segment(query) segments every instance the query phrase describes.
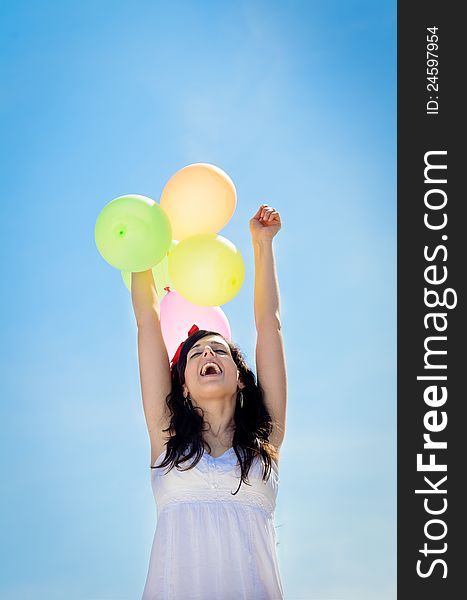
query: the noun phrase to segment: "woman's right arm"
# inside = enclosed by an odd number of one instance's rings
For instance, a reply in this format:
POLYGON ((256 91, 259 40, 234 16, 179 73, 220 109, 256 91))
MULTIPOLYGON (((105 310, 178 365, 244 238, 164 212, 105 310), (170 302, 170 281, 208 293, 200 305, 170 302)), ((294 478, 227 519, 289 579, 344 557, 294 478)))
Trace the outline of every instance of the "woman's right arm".
POLYGON ((159 450, 166 440, 166 434, 162 434, 162 429, 168 426, 168 409, 166 405, 166 398, 171 390, 170 366, 167 349, 162 334, 160 319, 160 305, 151 269, 143 272, 131 273, 131 288, 132 302, 137 325, 138 337, 138 354, 143 407, 151 444, 152 456, 159 450))

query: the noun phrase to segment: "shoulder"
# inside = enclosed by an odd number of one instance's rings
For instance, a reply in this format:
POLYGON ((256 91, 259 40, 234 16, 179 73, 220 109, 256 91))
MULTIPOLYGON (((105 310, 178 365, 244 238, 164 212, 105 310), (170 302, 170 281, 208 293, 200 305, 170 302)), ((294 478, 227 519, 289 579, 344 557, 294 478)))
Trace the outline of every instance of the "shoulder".
POLYGON ((272 450, 271 455, 272 460, 278 465, 279 465, 280 455, 280 451, 281 445, 279 444, 277 445, 271 442, 269 443, 271 450, 272 450))
POLYGON ((171 436, 169 436, 167 432, 162 431, 168 427, 168 423, 165 423, 158 427, 156 435, 150 437, 151 447, 151 466, 153 466, 156 461, 160 456, 161 454, 165 453, 167 444, 171 436))

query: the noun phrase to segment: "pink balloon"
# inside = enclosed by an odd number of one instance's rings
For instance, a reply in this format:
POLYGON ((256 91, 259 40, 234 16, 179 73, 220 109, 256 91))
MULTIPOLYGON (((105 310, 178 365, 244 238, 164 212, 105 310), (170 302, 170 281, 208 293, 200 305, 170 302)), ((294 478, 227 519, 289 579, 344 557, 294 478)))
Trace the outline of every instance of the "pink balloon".
POLYGON ((188 336, 188 332, 194 323, 200 329, 204 329, 214 331, 222 335, 227 340, 231 341, 231 329, 227 318, 220 306, 212 307, 199 306, 191 303, 175 291, 170 290, 160 302, 160 313, 162 334, 165 342, 170 360, 171 360, 181 342, 185 340, 188 336))

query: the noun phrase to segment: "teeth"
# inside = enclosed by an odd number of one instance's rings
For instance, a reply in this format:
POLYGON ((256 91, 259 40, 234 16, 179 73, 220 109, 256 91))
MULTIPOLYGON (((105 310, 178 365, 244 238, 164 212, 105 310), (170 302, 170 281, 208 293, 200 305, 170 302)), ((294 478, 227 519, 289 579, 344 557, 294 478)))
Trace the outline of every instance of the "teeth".
POLYGON ((201 370, 201 375, 204 376, 209 366, 213 367, 215 370, 217 375, 221 373, 221 369, 220 368, 217 364, 212 362, 209 362, 204 365, 203 366, 201 370))

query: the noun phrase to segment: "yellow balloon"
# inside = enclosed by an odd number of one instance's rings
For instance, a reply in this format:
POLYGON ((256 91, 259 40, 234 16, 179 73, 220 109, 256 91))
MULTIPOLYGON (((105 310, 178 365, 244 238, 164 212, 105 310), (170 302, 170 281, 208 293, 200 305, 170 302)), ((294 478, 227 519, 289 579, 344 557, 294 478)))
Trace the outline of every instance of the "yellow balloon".
POLYGON ((168 216, 171 223, 173 239, 182 240, 190 236, 202 233, 216 233, 228 223, 236 209, 236 190, 232 180, 223 170, 214 165, 207 163, 196 163, 187 166, 176 172, 168 181, 162 193, 160 200, 160 206, 168 216))
POLYGON ((168 260, 170 277, 178 293, 191 303, 201 306, 219 306, 228 302, 238 293, 243 284, 245 271, 244 264, 241 254, 232 242, 226 238, 212 233, 207 233, 191 236, 179 242, 169 255, 168 260))

